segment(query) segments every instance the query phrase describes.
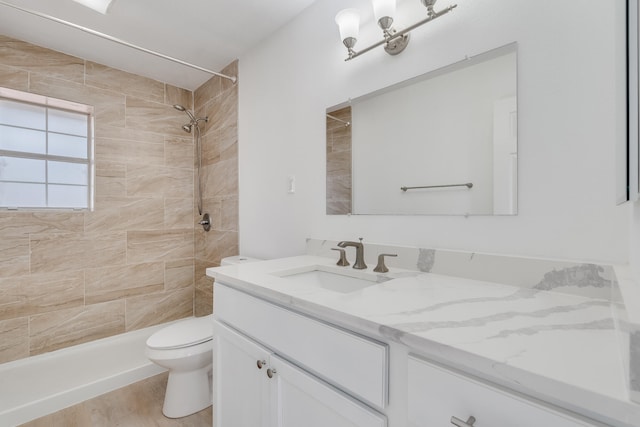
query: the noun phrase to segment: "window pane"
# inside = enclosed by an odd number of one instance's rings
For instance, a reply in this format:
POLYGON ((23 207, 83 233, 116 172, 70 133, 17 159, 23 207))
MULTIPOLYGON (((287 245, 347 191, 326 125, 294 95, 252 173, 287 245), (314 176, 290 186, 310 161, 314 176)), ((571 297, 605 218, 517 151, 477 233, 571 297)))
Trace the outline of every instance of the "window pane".
POLYGON ((45 160, 40 160, 28 159, 4 156, 0 156, 0 181, 40 182, 41 183, 45 182, 45 160))
POLYGON ((53 133, 49 133, 49 154, 69 157, 82 158, 87 158, 87 137, 78 137, 53 133))
POLYGON ((66 208, 87 208, 87 193, 88 189, 87 186, 52 185, 49 185, 49 207, 66 208))
POLYGON ((82 136, 87 136, 88 122, 88 117, 86 114, 82 114, 58 110, 53 109, 49 109, 48 127, 49 131, 82 136))
POLYGON ((26 93, 14 96, 10 92, 4 93, 0 99, 0 208, 62 208, 85 209, 90 206, 91 184, 90 164, 93 154, 89 146, 92 115, 87 113, 92 109, 71 103, 56 103, 54 99, 26 93), (22 99, 32 100, 26 102, 22 99))
POLYGON ((45 185, 43 184, 6 183, 0 182, 0 206, 5 207, 46 207, 46 198, 45 185))
POLYGON ((0 100, 0 124, 8 124, 16 126, 25 127, 44 130, 46 127, 46 117, 45 119, 46 110, 44 107, 5 100, 0 100))
POLYGON ((48 171, 49 183, 64 184, 71 184, 88 185, 88 166, 85 164, 79 164, 49 161, 48 162, 48 171))
POLYGON ((46 154, 46 135, 44 131, 31 130, 22 128, 17 128, 8 126, 0 125, 0 150, 8 150, 42 154, 46 154))

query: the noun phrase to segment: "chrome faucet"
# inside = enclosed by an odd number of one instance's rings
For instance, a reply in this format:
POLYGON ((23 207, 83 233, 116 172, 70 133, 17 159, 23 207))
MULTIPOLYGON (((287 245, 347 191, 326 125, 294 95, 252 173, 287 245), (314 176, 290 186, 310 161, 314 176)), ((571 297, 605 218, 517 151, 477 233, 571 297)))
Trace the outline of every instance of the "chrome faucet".
POLYGON ((359 238, 360 242, 348 241, 342 241, 337 244, 338 247, 345 248, 351 246, 356 248, 356 258, 355 262, 353 266, 354 269, 366 269, 367 267, 364 261, 364 247, 362 242, 363 238, 359 238))

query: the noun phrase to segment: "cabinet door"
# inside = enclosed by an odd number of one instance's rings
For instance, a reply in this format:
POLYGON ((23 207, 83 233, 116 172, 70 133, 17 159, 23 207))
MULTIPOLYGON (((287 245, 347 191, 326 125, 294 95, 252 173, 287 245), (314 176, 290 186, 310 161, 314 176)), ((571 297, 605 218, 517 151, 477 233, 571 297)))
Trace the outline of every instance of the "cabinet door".
POLYGON ((269 382, 272 394, 275 398, 271 416, 273 426, 282 427, 385 427, 387 423, 385 417, 311 375, 272 354, 270 361, 270 369, 275 369, 275 373, 269 382))
POLYGON ((269 353, 263 348, 219 322, 214 321, 214 409, 215 427, 269 427, 269 385, 266 379, 267 364, 269 359, 269 353), (258 367, 259 360, 262 368, 258 367))
POLYGON ((595 427, 584 422, 471 379, 426 362, 418 358, 409 357, 408 376, 408 414, 410 427, 428 427, 451 426, 451 416, 466 421, 471 415, 476 418, 475 427, 509 426, 528 427, 595 427))

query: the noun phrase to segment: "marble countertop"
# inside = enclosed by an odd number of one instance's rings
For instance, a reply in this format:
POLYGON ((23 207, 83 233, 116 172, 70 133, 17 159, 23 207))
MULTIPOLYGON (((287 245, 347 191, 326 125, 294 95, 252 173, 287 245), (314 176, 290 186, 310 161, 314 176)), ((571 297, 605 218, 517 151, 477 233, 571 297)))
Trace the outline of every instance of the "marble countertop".
POLYGON ((357 271, 349 267, 336 267, 333 258, 306 255, 260 262, 206 269, 207 275, 221 282, 255 295, 362 333, 404 344, 414 351, 436 361, 533 397, 611 425, 628 427, 640 425, 640 405, 631 402, 620 353, 619 334, 615 327, 609 301, 468 279, 392 268, 388 274, 373 273, 372 269, 357 271), (348 294, 320 287, 302 286, 292 277, 282 277, 282 272, 303 271, 311 266, 375 279, 378 283, 348 294))

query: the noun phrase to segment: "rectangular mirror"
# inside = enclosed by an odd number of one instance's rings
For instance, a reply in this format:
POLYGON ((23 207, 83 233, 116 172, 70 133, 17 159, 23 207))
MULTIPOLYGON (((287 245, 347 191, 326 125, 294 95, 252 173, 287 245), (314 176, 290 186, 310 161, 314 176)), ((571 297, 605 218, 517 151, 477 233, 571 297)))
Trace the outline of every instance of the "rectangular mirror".
POLYGON ((486 215, 516 215, 517 208, 517 47, 514 43, 467 59, 392 86, 327 109, 326 113, 327 141, 327 214, 486 215))

